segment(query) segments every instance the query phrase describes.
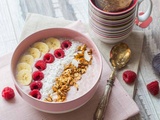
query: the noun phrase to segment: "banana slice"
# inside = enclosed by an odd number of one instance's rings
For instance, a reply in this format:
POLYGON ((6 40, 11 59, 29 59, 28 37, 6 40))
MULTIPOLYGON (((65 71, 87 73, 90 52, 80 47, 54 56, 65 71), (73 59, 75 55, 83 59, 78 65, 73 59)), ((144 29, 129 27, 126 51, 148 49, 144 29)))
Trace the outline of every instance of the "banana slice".
POLYGON ((32 70, 31 66, 27 63, 23 62, 24 63, 18 63, 17 68, 17 70, 18 72, 22 70, 27 70, 31 72, 32 70))
POLYGON ((35 58, 39 58, 41 55, 39 49, 31 47, 31 49, 30 47, 27 51, 27 53, 31 55, 35 58))
POLYGON ((54 50, 60 48, 60 41, 58 39, 51 37, 47 39, 46 38, 45 42, 49 47, 49 48, 54 50))
POLYGON ((20 62, 25 62, 29 64, 30 65, 32 65, 34 61, 34 60, 33 56, 29 55, 24 55, 20 58, 20 62))
POLYGON ((39 51, 45 54, 46 53, 50 50, 49 49, 48 45, 43 42, 37 42, 33 44, 33 47, 37 48, 39 51))
POLYGON ((18 82, 23 85, 29 85, 30 84, 32 80, 32 76, 30 71, 26 70, 22 70, 20 71, 19 71, 16 77, 18 82))

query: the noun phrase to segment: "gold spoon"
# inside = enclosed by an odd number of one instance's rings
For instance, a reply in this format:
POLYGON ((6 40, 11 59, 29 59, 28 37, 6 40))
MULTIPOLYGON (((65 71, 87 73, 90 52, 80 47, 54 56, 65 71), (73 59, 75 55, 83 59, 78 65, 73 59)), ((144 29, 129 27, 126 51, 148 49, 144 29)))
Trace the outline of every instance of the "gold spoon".
POLYGON ((129 60, 131 55, 131 51, 127 44, 123 43, 120 43, 114 46, 113 47, 110 52, 110 61, 114 69, 113 70, 109 78, 109 80, 107 80, 107 84, 105 88, 105 91, 101 99, 101 101, 100 101, 94 114, 94 119, 92 120, 103 120, 104 118, 105 109, 108 103, 111 91, 111 89, 113 85, 115 78, 115 73, 117 69, 120 69, 126 65, 129 60))

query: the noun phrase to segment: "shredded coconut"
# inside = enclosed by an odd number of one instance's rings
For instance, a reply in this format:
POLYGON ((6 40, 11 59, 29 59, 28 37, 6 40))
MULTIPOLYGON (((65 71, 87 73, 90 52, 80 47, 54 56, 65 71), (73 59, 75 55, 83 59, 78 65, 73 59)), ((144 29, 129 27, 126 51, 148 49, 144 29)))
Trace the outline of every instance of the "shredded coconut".
POLYGON ((82 45, 82 43, 75 41, 71 40, 72 44, 72 45, 69 49, 65 50, 64 49, 65 55, 65 57, 60 59, 55 58, 55 61, 53 63, 49 64, 47 64, 47 66, 45 70, 43 72, 45 77, 44 78, 42 81, 43 85, 40 91, 42 96, 41 99, 42 100, 44 100, 48 95, 49 94, 54 98, 55 98, 58 96, 54 93, 53 92, 52 87, 55 83, 55 78, 59 76, 60 76, 64 69, 64 65, 70 63, 71 63, 74 58, 74 54, 76 51, 78 46, 82 45))

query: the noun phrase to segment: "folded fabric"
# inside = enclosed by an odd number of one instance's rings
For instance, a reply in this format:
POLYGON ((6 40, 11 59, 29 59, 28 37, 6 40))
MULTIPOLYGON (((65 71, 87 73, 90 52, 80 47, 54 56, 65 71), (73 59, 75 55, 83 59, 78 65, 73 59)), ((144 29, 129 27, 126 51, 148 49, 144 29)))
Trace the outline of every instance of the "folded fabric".
MULTIPOLYGON (((68 113, 55 115, 56 114, 49 114, 38 111, 33 108, 20 97, 16 91, 16 89, 14 88, 14 84, 11 77, 10 66, 11 53, 2 57, 0 57, 0 61, 3 61, 3 64, 0 65, 0 71, 1 77, 0 82, 1 82, 0 86, 0 90, 1 92, 4 87, 8 86, 13 87, 15 91, 16 95, 14 99, 10 101, 5 101, 0 95, 0 110, 1 116, 0 114, 0 119, 7 120, 11 120, 9 119, 15 120, 19 119, 28 120, 34 119, 35 120, 41 120, 39 119, 48 120, 92 120, 93 115, 97 105, 103 93, 105 86, 107 78, 110 75, 111 71, 108 65, 103 58, 103 67, 101 79, 97 91, 92 99, 86 104, 80 108, 74 111, 68 113)), ((132 116, 136 115, 139 111, 139 110, 135 102, 133 101, 120 84, 117 79, 116 79, 113 87, 108 106, 107 107, 105 116, 105 120, 124 120, 132 116)))
MULTIPOLYGON (((1 92, 3 88, 7 86, 10 86, 15 89, 16 95, 14 99, 10 101, 5 101, 0 95, 0 110, 1 116, 0 114, 0 119, 7 120, 11 120, 9 119, 15 120, 19 119, 28 120, 34 119, 35 120, 91 120, 93 119, 93 115, 100 99, 104 91, 107 79, 111 73, 111 70, 109 66, 103 58, 103 66, 102 75, 100 81, 99 86, 95 94, 92 99, 83 106, 76 110, 68 113, 60 114, 50 114, 41 112, 33 108, 20 97, 16 91, 11 76, 10 67, 11 53, 2 57, 0 57, 0 61, 4 61, 0 63, 0 73, 1 77, 0 82, 1 82, 0 86, 0 90, 1 92)), ((128 94, 121 85, 117 79, 116 79, 112 90, 108 106, 107 107, 104 120, 123 120, 127 119, 132 116, 136 115, 139 111, 138 107, 134 101, 128 94)), ((54 27, 52 21, 56 24, 56 19, 39 15, 34 15, 30 14, 27 19, 21 38, 23 38, 34 32, 44 28, 54 27), (42 20, 45 18, 45 21, 42 20)), ((84 29, 77 24, 77 22, 71 22, 69 26, 67 26, 73 29, 76 28, 77 30, 81 32, 85 31, 84 29)), ((66 22, 65 20, 61 20, 61 21, 66 22)))

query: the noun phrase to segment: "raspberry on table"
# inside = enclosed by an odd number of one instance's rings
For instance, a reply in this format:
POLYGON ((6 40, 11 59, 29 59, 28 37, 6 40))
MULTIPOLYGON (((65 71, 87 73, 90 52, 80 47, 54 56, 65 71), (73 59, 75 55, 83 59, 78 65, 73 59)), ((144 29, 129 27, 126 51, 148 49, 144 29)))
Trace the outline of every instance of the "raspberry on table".
POLYGON ((155 96, 156 95, 159 93, 159 83, 156 79, 155 81, 153 81, 147 84, 147 86, 146 86, 148 90, 151 94, 155 96))
POLYGON ((2 97, 4 97, 4 99, 9 100, 13 98, 14 98, 15 94, 13 89, 10 87, 5 87, 2 91, 2 97))
POLYGON ((123 80, 128 84, 130 84, 134 82, 137 76, 135 72, 130 70, 126 70, 128 71, 123 72, 123 80))

